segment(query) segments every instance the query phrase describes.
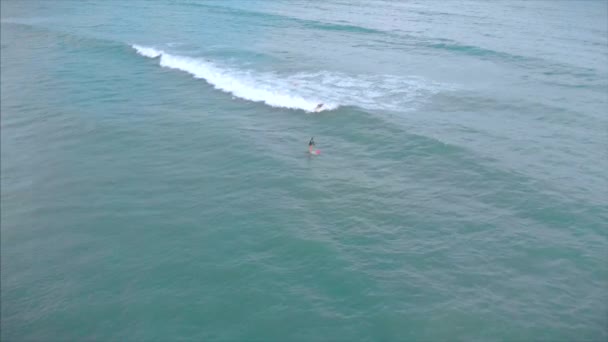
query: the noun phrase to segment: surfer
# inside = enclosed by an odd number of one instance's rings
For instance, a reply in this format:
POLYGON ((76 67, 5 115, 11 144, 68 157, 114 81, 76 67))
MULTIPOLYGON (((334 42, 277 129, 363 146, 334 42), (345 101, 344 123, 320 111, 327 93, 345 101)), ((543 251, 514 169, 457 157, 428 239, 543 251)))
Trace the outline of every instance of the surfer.
POLYGON ((311 137, 310 141, 309 142, 309 152, 312 153, 313 151, 314 145, 315 147, 314 137, 311 137))
POLYGON ((315 112, 319 112, 323 106, 324 105, 323 103, 319 103, 314 110, 315 112))

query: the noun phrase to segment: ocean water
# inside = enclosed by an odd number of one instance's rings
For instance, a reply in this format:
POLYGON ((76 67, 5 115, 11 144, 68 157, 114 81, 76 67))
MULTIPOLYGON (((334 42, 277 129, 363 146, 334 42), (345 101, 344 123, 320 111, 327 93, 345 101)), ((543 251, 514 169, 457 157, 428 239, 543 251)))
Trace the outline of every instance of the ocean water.
POLYGON ((608 1, 495 1, 191 0, 125 1, 1 0, 1 340, 6 341, 330 341, 607 341, 608 335, 608 1), (305 153, 312 135, 322 153, 317 157, 305 153), (325 110, 312 112, 318 102, 325 110))

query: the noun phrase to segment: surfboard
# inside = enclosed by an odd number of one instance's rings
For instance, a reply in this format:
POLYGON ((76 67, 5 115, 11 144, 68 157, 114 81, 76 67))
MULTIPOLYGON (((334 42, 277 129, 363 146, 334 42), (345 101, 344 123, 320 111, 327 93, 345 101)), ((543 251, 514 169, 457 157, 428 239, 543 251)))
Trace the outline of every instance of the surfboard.
POLYGON ((311 154, 314 155, 318 155, 322 152, 319 150, 313 150, 308 152, 311 154))

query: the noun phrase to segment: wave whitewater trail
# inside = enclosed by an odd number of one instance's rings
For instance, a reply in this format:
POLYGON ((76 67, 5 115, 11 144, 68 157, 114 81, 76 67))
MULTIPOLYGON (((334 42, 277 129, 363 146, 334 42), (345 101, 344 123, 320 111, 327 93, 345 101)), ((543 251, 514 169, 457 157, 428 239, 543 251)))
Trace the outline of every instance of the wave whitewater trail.
POLYGON ((321 71, 308 73, 302 72, 289 75, 258 72, 219 65, 207 59, 177 55, 152 47, 143 46, 134 44, 130 46, 140 55, 148 58, 159 59, 159 66, 187 72, 195 78, 204 80, 215 88, 242 99, 262 103, 274 107, 302 110, 311 113, 319 103, 324 103, 322 111, 333 110, 341 106, 355 106, 371 110, 406 111, 443 90, 452 90, 450 85, 435 83, 416 76, 404 77, 389 75, 358 75, 352 76, 336 72, 321 71))

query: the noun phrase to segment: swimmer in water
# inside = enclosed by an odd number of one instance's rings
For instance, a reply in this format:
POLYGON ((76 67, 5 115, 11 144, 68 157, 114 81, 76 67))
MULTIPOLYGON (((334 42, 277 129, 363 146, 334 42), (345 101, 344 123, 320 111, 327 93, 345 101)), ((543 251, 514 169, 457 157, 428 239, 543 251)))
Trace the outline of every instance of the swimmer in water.
POLYGON ((315 112, 319 112, 322 108, 324 104, 323 103, 319 103, 314 110, 315 112))

